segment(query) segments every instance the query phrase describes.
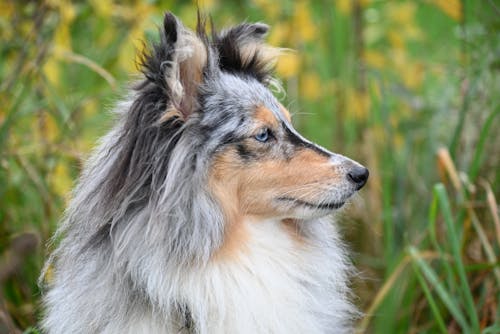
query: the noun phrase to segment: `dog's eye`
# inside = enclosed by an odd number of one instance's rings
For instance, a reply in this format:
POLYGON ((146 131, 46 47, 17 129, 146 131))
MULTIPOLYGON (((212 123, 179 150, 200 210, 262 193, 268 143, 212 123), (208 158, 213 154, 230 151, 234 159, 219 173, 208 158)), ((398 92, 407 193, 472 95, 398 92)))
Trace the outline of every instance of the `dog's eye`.
POLYGON ((268 128, 264 128, 260 130, 254 137, 257 141, 262 142, 267 142, 271 136, 270 131, 268 128))

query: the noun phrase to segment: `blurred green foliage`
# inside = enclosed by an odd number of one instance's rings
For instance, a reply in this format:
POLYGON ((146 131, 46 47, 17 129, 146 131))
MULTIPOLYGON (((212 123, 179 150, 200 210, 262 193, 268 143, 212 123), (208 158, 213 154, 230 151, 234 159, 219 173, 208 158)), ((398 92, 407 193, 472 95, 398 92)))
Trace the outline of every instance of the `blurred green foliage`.
MULTIPOLYGON (((288 94, 280 97, 294 115, 294 122, 306 136, 329 148, 366 164, 371 172, 369 184, 345 215, 343 226, 354 251, 353 259, 362 274, 353 283, 360 308, 366 312, 358 326, 359 332, 388 333, 478 333, 499 333, 500 265, 500 225, 497 199, 500 194, 500 97, 500 5, 492 0, 448 0, 394 1, 370 0, 304 1, 280 0, 228 1, 197 1, 220 28, 246 20, 268 22, 272 27, 267 41, 273 45, 297 50, 280 58, 276 75, 282 80, 288 94)), ((109 110, 138 73, 135 63, 137 51, 143 47, 142 40, 154 37, 165 9, 175 12, 190 28, 196 24, 196 2, 183 1, 119 1, 107 0, 73 1, 64 0, 26 1, 3 0, 0 4, 0 278, 0 333, 24 330, 33 334, 40 311, 37 278, 47 252, 45 247, 61 215, 85 156, 113 121, 109 110)))

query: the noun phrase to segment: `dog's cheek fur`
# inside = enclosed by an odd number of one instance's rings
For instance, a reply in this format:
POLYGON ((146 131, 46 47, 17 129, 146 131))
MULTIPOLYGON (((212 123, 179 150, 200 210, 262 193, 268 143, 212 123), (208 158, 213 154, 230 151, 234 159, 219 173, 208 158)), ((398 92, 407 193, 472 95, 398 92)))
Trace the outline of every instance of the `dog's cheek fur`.
POLYGON ((320 155, 309 149, 300 148, 294 151, 290 157, 261 161, 257 161, 251 164, 241 172, 239 177, 241 190, 238 195, 241 209, 247 214, 267 217, 280 216, 286 213, 287 207, 282 207, 277 200, 281 196, 293 197, 312 203, 320 201, 325 191, 324 185, 330 185, 341 182, 343 178, 342 174, 330 164, 327 157, 320 155))
MULTIPOLYGON (((269 205, 271 201, 266 201, 258 197, 263 195, 259 190, 249 196, 255 196, 256 202, 251 205, 255 206, 251 209, 245 206, 250 205, 249 199, 244 197, 249 195, 245 188, 245 184, 252 173, 258 171, 261 167, 257 161, 250 162, 245 159, 242 159, 241 152, 233 148, 228 148, 223 153, 218 154, 210 170, 209 183, 211 191, 219 203, 225 216, 224 237, 221 247, 214 254, 213 261, 232 261, 236 260, 243 254, 249 252, 248 243, 251 237, 249 230, 248 221, 252 221, 252 216, 257 215, 269 216, 272 217, 274 213, 273 207, 269 205)), ((299 246, 305 245, 306 241, 300 230, 298 222, 293 219, 283 219, 280 225, 280 229, 290 237, 299 246)), ((270 172, 268 169, 264 172, 270 172)))
POLYGON ((243 249, 248 239, 248 232, 243 220, 244 218, 239 206, 238 194, 240 171, 244 168, 245 162, 241 160, 240 154, 233 148, 228 147, 216 156, 210 168, 208 184, 213 195, 221 208, 225 219, 224 230, 224 239, 220 248, 214 253, 214 259, 227 258, 235 258, 243 249))
POLYGON ((341 183, 344 177, 343 173, 330 164, 328 157, 306 148, 298 148, 293 151, 291 157, 271 148, 259 150, 259 144, 253 144, 243 141, 217 155, 211 168, 210 177, 210 187, 215 193, 229 221, 236 221, 238 216, 259 216, 264 218, 281 217, 287 208, 282 208, 277 199, 285 194, 289 197, 295 197, 301 200, 314 203, 320 201, 325 188, 321 188, 320 185, 341 183))

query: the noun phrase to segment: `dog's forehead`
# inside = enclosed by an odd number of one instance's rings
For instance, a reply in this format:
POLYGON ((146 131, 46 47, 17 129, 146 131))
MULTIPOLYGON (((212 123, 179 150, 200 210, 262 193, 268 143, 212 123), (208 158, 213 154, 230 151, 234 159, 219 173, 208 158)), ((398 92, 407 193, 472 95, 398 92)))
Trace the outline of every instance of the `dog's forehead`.
POLYGON ((254 116, 254 115, 259 108, 264 108, 270 111, 270 113, 280 121, 286 118, 281 109, 281 106, 270 90, 253 78, 241 77, 228 74, 223 74, 218 78, 217 82, 212 84, 209 95, 205 101, 204 110, 206 114, 206 120, 212 119, 213 120, 222 118, 226 120, 233 118, 241 119, 242 117, 248 119, 254 116))

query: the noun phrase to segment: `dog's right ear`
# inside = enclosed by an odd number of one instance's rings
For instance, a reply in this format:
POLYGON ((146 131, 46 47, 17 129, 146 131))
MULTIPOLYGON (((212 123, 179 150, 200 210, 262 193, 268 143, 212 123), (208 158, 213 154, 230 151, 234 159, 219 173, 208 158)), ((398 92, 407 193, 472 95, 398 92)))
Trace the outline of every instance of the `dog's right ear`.
POLYGON ((171 13, 165 13, 159 44, 154 44, 152 49, 142 57, 142 71, 148 81, 161 88, 161 93, 166 95, 166 113, 161 118, 167 118, 174 115, 178 116, 185 120, 197 109, 197 102, 198 88, 203 79, 203 72, 207 62, 207 48, 203 41, 194 33, 183 26, 181 22, 171 13))
POLYGON ((219 65, 223 71, 242 73, 255 77, 259 81, 267 85, 272 81, 272 72, 277 59, 280 53, 280 49, 271 47, 264 43, 264 39, 269 29, 268 25, 261 23, 244 23, 225 30, 214 36, 214 43, 218 49, 219 57, 219 65))

